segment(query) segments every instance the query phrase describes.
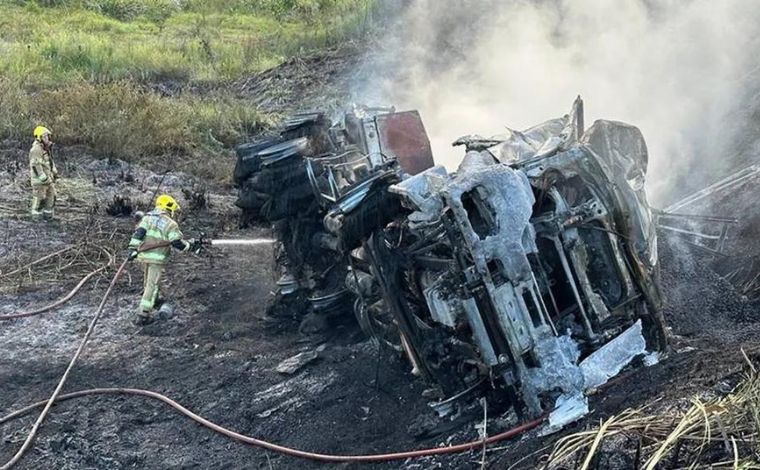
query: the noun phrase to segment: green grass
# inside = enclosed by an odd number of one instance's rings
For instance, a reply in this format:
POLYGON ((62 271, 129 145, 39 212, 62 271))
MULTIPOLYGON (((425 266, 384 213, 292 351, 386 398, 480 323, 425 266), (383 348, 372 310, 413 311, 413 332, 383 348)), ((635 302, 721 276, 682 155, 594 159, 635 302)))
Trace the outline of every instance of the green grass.
POLYGON ((368 29, 367 19, 376 1, 367 0, 0 0, 0 138, 27 139, 35 125, 44 124, 51 128, 59 144, 87 144, 99 155, 143 162, 175 160, 197 174, 223 180, 232 162, 231 148, 267 126, 272 119, 245 102, 223 92, 232 81, 276 65, 294 55, 313 51, 355 37, 368 29), (219 90, 199 96, 187 93, 165 98, 149 91, 152 83, 168 81, 181 84, 200 84, 204 90, 219 90))
POLYGON ((203 81, 228 80, 273 66, 292 55, 338 42, 361 31, 372 3, 368 0, 331 0, 188 1, 181 8, 172 0, 48 0, 44 2, 20 2, 0 6, 0 75, 24 79, 27 85, 47 86, 84 80, 102 82, 124 79, 143 81, 170 79, 203 81), (40 7, 44 3, 55 4, 55 7, 40 7), (287 4, 295 5, 289 10, 284 9, 287 4))

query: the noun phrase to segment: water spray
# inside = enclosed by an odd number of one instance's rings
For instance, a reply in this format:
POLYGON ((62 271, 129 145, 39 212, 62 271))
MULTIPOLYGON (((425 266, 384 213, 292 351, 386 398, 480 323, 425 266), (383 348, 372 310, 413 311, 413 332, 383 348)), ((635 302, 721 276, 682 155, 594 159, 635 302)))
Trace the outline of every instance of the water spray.
POLYGON ((212 246, 233 246, 256 245, 266 245, 275 243, 276 240, 268 238, 254 238, 250 239, 210 239, 205 241, 212 246))

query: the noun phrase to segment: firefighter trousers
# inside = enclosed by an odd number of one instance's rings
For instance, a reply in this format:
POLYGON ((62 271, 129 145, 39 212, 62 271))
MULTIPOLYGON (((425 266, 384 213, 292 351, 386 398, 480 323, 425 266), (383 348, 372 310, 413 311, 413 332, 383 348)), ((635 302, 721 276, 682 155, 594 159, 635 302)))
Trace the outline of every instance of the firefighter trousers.
POLYGON ((163 264, 151 263, 143 263, 144 285, 144 289, 138 314, 145 316, 151 316, 157 300, 159 296, 159 284, 164 271, 165 266, 163 264))
POLYGON ((32 196, 31 213, 34 215, 42 214, 49 215, 53 214, 56 198, 56 192, 53 184, 45 184, 45 185, 32 186, 32 196))

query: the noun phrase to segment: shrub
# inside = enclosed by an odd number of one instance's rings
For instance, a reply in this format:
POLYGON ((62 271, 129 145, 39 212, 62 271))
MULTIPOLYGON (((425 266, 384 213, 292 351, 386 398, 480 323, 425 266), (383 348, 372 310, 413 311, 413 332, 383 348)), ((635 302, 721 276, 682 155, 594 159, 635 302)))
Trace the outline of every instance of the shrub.
POLYGON ((30 109, 30 98, 17 81, 0 79, 0 136, 5 138, 18 139, 24 138, 30 136, 31 128, 27 123, 31 122, 30 109))
POLYGON ((165 98, 126 82, 116 82, 100 85, 84 83, 33 93, 26 92, 17 83, 0 78, 0 138, 28 138, 34 126, 41 123, 51 128, 56 142, 64 145, 81 144, 89 146, 97 156, 122 159, 159 170, 165 169, 168 163, 179 166, 190 173, 220 181, 229 181, 234 162, 230 148, 269 125, 270 120, 244 101, 218 96, 207 97, 183 96, 176 98, 165 98))

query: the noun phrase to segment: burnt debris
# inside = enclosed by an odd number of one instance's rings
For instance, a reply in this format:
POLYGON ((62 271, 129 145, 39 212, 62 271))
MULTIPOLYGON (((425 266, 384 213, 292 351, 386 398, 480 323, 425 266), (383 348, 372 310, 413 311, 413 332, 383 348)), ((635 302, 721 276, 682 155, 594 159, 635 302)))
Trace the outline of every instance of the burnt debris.
POLYGON ((584 390, 598 386, 639 356, 656 361, 656 352, 667 348, 657 276, 656 228, 644 189, 648 155, 644 140, 638 128, 618 122, 600 120, 584 131, 582 100, 578 98, 569 114, 523 131, 495 137, 465 136, 454 143, 465 147, 465 157, 455 173, 435 164, 419 113, 357 107, 333 123, 321 112, 300 113, 287 121, 277 135, 239 147, 235 174, 244 221, 272 222, 279 244, 276 257, 281 271, 279 299, 303 298, 312 317, 333 318, 353 313, 362 329, 381 344, 405 353, 417 373, 434 388, 436 410, 443 416, 475 396, 486 395, 514 407, 520 415, 536 417, 552 411, 551 422, 557 427, 587 412, 584 390))

